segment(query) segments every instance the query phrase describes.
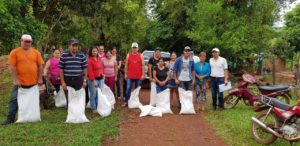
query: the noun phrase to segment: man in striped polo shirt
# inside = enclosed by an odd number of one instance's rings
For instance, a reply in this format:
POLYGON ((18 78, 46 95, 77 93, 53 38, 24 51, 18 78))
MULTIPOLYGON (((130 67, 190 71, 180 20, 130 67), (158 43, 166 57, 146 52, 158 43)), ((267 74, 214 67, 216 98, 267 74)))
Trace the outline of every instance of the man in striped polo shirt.
POLYGON ((61 84, 64 90, 67 91, 67 86, 69 86, 75 89, 76 90, 80 90, 81 88, 85 88, 87 85, 87 61, 86 56, 78 51, 78 44, 79 44, 78 40, 77 40, 73 38, 69 42, 69 50, 63 53, 60 59, 59 65, 60 71, 61 84))

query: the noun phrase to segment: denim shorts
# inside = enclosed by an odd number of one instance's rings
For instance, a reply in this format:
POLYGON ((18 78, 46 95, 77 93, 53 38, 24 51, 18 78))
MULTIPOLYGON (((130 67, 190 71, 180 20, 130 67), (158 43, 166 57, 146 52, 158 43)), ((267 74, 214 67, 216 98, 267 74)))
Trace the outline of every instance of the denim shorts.
POLYGON ((170 79, 172 80, 169 80, 168 85, 167 84, 168 88, 170 88, 178 87, 178 85, 176 84, 174 79, 170 79))

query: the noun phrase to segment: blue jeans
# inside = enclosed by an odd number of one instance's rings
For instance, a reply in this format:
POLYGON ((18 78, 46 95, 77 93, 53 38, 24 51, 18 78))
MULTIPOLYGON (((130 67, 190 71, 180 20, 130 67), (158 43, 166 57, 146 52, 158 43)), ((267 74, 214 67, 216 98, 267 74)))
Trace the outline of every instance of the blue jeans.
POLYGON ((167 84, 163 86, 159 86, 157 83, 156 85, 156 90, 157 94, 163 91, 168 88, 168 84, 167 84))
POLYGON ((212 77, 211 80, 211 90, 213 102, 212 105, 213 103, 213 107, 216 107, 217 105, 217 99, 218 101, 218 105, 220 108, 224 108, 223 92, 219 92, 219 85, 224 84, 224 77, 212 77), (218 98, 217 96, 218 94, 218 98))
POLYGON ((125 101, 127 103, 131 95, 131 93, 132 85, 135 84, 135 88, 139 87, 140 85, 141 87, 141 81, 138 79, 127 79, 126 82, 127 85, 126 86, 125 101))
MULTIPOLYGON (((92 109, 95 110, 97 109, 98 101, 97 89, 94 87, 94 84, 92 80, 88 80, 88 86, 90 94, 90 104, 92 109)), ((103 80, 96 80, 98 86, 101 90, 103 87, 103 80)))
POLYGON ((183 90, 188 90, 192 91, 192 81, 180 81, 179 86, 179 87, 185 89, 183 90))
POLYGON ((13 121, 15 120, 15 117, 17 113, 18 109, 17 96, 18 98, 18 86, 13 86, 11 93, 11 97, 10 101, 9 110, 8 114, 7 119, 13 121))

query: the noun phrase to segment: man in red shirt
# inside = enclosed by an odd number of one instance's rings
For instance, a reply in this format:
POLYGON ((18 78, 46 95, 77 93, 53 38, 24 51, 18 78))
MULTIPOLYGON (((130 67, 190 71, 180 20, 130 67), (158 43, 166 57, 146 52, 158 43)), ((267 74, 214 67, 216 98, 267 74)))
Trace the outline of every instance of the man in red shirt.
POLYGON ((142 54, 138 52, 139 48, 138 49, 138 45, 135 41, 133 44, 132 42, 132 50, 131 52, 127 54, 125 66, 125 77, 127 86, 126 87, 125 98, 125 102, 123 105, 123 106, 127 106, 128 105, 128 101, 130 97, 131 93, 132 85, 135 84, 135 88, 138 88, 136 87, 141 86, 141 79, 142 81, 145 77, 145 66, 144 59, 142 54))

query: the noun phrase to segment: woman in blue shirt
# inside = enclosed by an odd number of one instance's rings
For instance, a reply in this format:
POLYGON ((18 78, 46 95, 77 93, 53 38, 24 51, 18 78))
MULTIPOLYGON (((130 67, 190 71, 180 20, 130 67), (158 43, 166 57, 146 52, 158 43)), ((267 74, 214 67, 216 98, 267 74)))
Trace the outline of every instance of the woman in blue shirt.
POLYGON ((195 84, 196 96, 197 106, 197 110, 200 110, 205 111, 206 95, 206 82, 209 77, 211 72, 211 68, 209 64, 210 63, 205 62, 206 58, 206 54, 205 52, 201 52, 199 55, 200 59, 200 62, 195 63, 195 72, 196 80, 195 84))

